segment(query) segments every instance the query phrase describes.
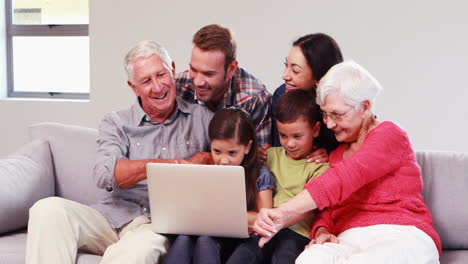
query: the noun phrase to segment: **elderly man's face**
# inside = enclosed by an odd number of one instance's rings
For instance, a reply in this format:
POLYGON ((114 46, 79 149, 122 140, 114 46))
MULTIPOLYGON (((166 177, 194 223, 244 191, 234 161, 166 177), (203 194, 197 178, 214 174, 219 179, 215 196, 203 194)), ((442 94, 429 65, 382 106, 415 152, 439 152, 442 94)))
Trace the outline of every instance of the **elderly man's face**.
POLYGON ((340 142, 353 142, 357 140, 363 124, 363 122, 366 116, 362 111, 356 109, 351 106, 347 105, 341 97, 341 96, 332 93, 332 94, 326 96, 324 103, 320 108, 324 114, 324 121, 328 128, 334 132, 336 139, 340 142))
POLYGON ((140 97, 143 110, 155 121, 162 122, 171 116, 175 109, 176 88, 174 76, 174 71, 165 66, 162 59, 158 55, 153 55, 147 58, 143 57, 137 58, 134 63, 134 79, 133 83, 128 83, 138 97, 140 97))

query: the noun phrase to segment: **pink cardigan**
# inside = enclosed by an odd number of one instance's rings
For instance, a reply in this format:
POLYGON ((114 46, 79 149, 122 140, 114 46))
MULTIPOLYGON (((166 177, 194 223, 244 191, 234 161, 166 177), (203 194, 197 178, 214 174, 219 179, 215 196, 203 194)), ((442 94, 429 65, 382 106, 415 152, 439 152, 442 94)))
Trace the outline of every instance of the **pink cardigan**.
POLYGON ((320 176, 309 181, 305 187, 316 203, 320 212, 312 227, 310 236, 314 239, 317 228, 325 227, 332 233, 336 235, 350 228, 384 224, 413 225, 428 234, 434 241, 441 255, 441 241, 433 226, 432 217, 424 201, 421 193, 423 188, 421 171, 416 161, 415 155, 406 133, 399 126, 392 122, 385 121, 373 128, 366 137, 360 149, 351 157, 343 159, 345 144, 340 146, 330 154, 330 168, 320 176))

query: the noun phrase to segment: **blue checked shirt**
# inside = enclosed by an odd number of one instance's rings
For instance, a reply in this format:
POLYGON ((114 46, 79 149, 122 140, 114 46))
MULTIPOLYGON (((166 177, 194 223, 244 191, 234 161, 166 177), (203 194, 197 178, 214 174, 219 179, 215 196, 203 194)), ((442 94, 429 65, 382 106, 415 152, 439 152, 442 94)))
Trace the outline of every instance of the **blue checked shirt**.
MULTIPOLYGON (((241 108, 248 112, 256 128, 257 139, 259 147, 265 144, 271 144, 271 119, 270 115, 271 109, 271 95, 267 90, 265 86, 262 82, 242 68, 238 68, 234 74, 230 83, 230 86, 218 106, 217 109, 233 107, 241 108)), ((189 71, 180 72, 176 77, 177 87, 177 93, 179 97, 191 103, 205 104, 202 102, 197 100, 195 93, 195 88, 189 77, 189 71)))

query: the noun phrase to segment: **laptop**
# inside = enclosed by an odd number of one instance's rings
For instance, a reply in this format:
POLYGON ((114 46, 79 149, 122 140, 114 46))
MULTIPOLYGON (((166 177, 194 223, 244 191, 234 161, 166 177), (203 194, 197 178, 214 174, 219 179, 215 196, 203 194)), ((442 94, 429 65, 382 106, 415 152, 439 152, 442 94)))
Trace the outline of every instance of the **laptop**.
POLYGON ((204 235, 223 237, 248 238, 248 231, 244 169, 240 166, 200 165, 188 164, 176 164, 148 163, 146 167, 147 171, 148 187, 153 232, 167 234, 204 235))

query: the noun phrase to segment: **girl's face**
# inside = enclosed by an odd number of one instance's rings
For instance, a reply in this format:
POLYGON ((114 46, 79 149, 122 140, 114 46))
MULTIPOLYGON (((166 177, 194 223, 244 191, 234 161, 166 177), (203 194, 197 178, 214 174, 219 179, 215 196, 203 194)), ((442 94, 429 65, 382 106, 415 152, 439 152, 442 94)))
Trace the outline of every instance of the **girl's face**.
POLYGON ((290 50, 285 62, 285 67, 284 72, 282 77, 286 84, 286 90, 300 89, 309 91, 316 88, 317 84, 317 81, 314 76, 312 70, 308 64, 306 59, 303 54, 301 48, 298 46, 293 46, 290 50))
POLYGON ((215 165, 241 165, 245 155, 249 153, 252 143, 250 140, 248 145, 243 145, 238 143, 237 140, 231 139, 215 139, 211 141, 211 152, 215 165))

